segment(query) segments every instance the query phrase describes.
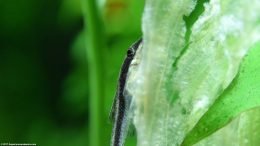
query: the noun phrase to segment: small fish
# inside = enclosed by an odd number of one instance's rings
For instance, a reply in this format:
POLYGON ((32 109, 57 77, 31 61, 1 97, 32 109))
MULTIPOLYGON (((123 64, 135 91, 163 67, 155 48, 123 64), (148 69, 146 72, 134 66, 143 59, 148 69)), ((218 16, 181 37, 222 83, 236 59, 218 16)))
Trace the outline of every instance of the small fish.
POLYGON ((113 128, 112 138, 111 141, 111 146, 123 146, 125 141, 126 136, 128 129, 128 121, 129 123, 128 114, 132 97, 125 90, 126 81, 128 76, 130 66, 132 62, 135 57, 137 50, 142 43, 142 39, 140 39, 132 45, 127 51, 127 54, 125 59, 122 65, 119 77, 116 94, 114 100, 114 101, 110 115, 110 117, 114 123, 113 128))

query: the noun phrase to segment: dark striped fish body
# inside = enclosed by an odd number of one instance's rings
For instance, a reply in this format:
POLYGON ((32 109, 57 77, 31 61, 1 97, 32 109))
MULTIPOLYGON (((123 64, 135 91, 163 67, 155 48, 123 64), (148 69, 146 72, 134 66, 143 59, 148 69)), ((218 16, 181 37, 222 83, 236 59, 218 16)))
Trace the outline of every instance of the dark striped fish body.
POLYGON ((125 89, 126 82, 128 76, 129 68, 133 59, 135 58, 136 52, 142 42, 142 39, 140 39, 131 46, 127 51, 127 55, 122 65, 119 77, 116 95, 114 101, 111 113, 111 117, 114 122, 111 142, 111 146, 123 146, 125 141, 126 136, 128 131, 129 119, 129 112, 131 100, 132 97, 129 95, 125 89))

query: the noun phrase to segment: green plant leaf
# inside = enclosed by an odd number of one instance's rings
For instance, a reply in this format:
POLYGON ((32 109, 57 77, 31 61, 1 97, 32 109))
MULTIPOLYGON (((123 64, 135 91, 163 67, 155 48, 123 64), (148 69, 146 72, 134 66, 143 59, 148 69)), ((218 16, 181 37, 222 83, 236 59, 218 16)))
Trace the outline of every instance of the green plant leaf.
POLYGON ((203 139, 194 145, 197 146, 213 146, 211 145, 217 146, 221 146, 219 145, 226 146, 231 146, 235 145, 244 146, 256 146, 258 145, 260 141, 259 137, 260 127, 260 107, 257 107, 241 113, 229 123, 224 127, 215 132, 211 135, 210 136, 203 139))
POLYGON ((258 145, 260 142, 260 137, 259 139, 260 133, 260 108, 258 107, 257 107, 243 113, 238 117, 239 119, 239 142, 241 146, 251 146, 258 145))
MULTIPOLYGON (((234 1, 230 0, 193 1, 172 1, 168 0, 164 1, 147 0, 143 17, 143 38, 144 42, 141 54, 141 60, 134 72, 131 74, 127 83, 127 88, 134 98, 133 108, 134 118, 134 123, 137 128, 138 141, 138 145, 146 146, 151 145, 180 145, 185 138, 183 145, 188 145, 193 144, 189 139, 196 140, 196 136, 189 134, 197 123, 201 118, 215 102, 222 93, 226 90, 237 75, 241 61, 251 46, 259 39, 258 14, 252 15, 260 6, 259 2, 256 0, 251 1, 249 5, 247 0, 234 1), (193 12, 199 9, 198 5, 204 4, 205 11, 194 21, 190 20, 193 12), (190 36, 186 33, 190 30, 190 36), (187 24, 192 21, 194 24, 187 24)), ((234 110, 225 105, 227 109, 234 110)), ((217 126, 213 124, 212 127, 217 126)))
POLYGON ((260 83, 260 66, 259 62, 260 52, 260 46, 251 49, 246 57, 242 63, 240 72, 239 73, 232 83, 216 101, 214 104, 200 120, 198 123, 188 135, 182 145, 190 145, 195 143, 214 132, 218 129, 222 127, 229 122, 236 116, 240 113, 253 107, 260 106, 260 89, 259 91, 260 83))

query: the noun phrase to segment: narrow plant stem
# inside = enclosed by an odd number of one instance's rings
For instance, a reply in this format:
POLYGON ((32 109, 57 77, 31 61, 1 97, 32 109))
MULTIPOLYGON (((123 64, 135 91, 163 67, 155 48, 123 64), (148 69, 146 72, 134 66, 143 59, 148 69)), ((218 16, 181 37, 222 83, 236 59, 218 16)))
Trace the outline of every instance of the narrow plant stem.
POLYGON ((104 48, 104 36, 102 27, 101 18, 98 12, 97 5, 97 0, 82 0, 83 4, 83 11, 84 15, 85 27, 87 34, 87 39, 86 43, 89 69, 90 92, 89 103, 90 111, 89 138, 90 146, 101 146, 105 145, 104 138, 104 131, 102 127, 102 122, 104 122, 103 118, 104 118, 103 113, 104 89, 103 85, 104 79, 103 80, 104 75, 102 75, 103 71, 103 58, 104 52, 103 54, 104 48))

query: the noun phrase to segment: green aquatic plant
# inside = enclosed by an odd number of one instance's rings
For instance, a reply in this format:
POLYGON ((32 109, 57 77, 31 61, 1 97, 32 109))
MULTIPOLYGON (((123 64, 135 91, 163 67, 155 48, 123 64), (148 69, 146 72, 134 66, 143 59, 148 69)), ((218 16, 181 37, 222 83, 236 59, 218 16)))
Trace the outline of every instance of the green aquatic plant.
POLYGON ((136 69, 134 74, 130 75, 127 85, 127 89, 133 96, 133 107, 132 111, 134 124, 136 126, 138 139, 137 144, 141 146, 160 145, 181 145, 185 146, 192 145, 205 138, 224 126, 240 113, 260 105, 259 79, 258 75, 260 71, 258 65, 260 54, 259 46, 252 48, 255 43, 259 40, 259 21, 260 15, 256 12, 260 7, 260 1, 254 0, 249 2, 245 0, 234 1, 228 0, 193 1, 187 0, 179 0, 175 1, 169 0, 161 1, 151 0, 147 0, 143 16, 143 46, 141 54, 141 60, 136 69))

